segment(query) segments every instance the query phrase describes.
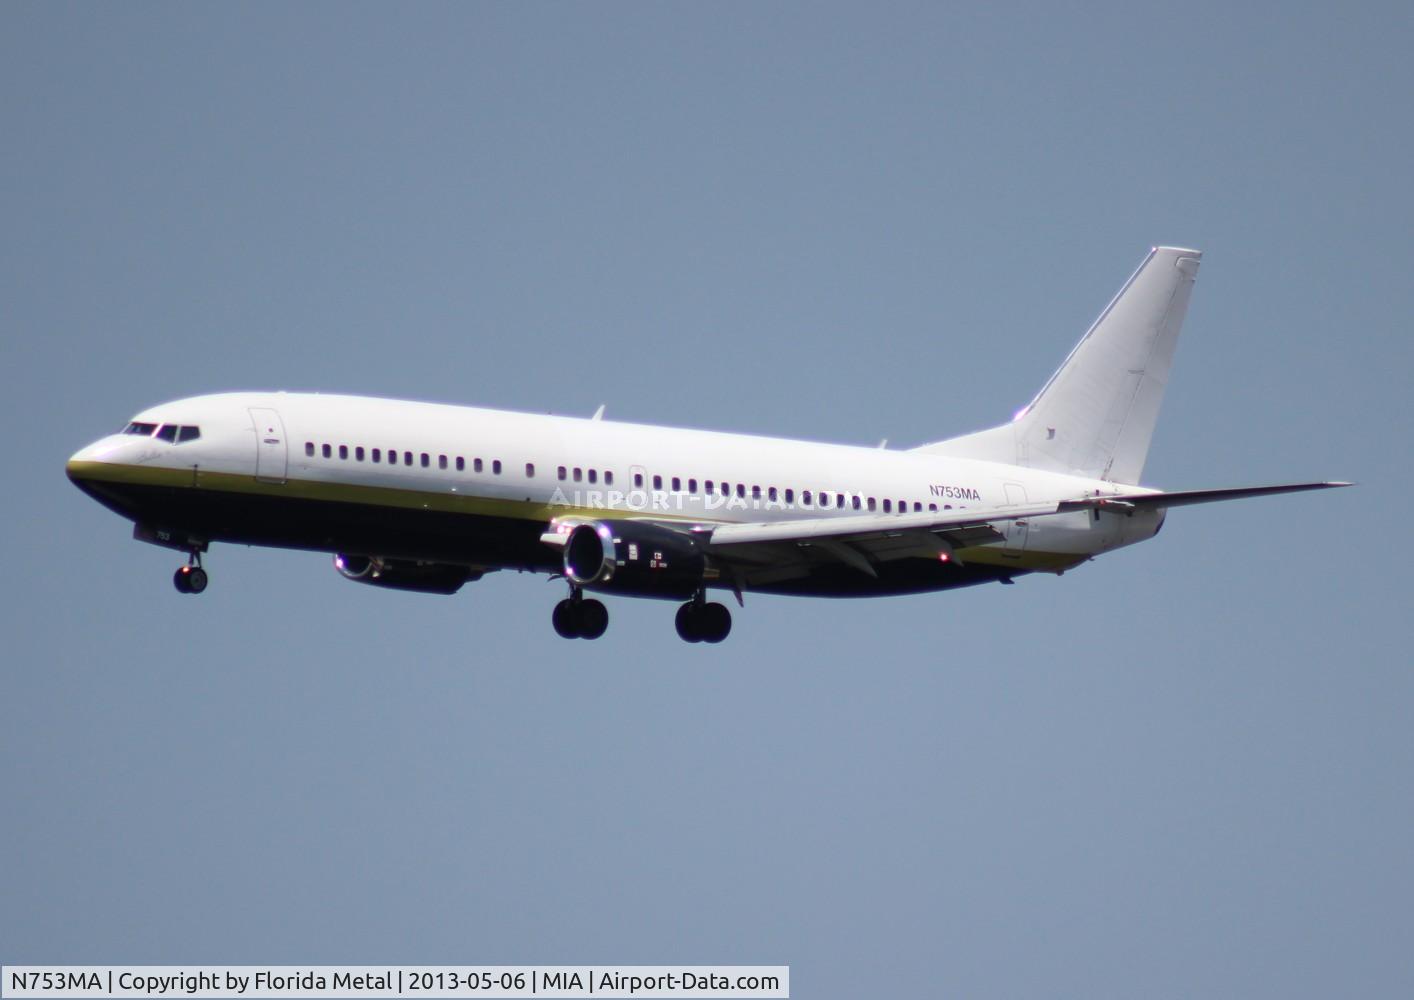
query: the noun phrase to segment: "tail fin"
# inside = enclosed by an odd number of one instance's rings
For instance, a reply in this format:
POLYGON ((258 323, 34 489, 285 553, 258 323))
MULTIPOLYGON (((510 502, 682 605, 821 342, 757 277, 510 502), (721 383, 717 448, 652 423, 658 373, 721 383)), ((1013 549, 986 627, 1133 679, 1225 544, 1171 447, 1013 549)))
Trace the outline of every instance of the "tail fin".
POLYGON ((1165 246, 1153 249, 1030 404, 1009 424, 916 448, 920 452, 995 461, 1137 484, 1144 465, 1202 252, 1165 246))

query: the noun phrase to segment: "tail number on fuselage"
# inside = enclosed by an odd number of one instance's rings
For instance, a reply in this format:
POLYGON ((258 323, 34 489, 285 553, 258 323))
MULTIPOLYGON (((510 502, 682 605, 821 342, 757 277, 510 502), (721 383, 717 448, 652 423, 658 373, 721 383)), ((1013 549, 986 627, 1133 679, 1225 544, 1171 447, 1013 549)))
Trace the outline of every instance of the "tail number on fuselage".
POLYGON ((958 499, 979 501, 982 499, 979 491, 971 487, 937 484, 931 484, 930 489, 932 496, 948 499, 958 499))

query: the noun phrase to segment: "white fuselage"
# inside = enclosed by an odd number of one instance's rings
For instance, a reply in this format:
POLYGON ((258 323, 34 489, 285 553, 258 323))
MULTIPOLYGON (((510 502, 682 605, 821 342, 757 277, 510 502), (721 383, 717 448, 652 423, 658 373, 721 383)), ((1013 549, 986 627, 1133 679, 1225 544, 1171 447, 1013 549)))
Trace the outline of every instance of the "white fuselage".
MULTIPOLYGON (((367 501, 465 511, 472 518, 486 511, 545 522, 558 515, 597 515, 704 524, 763 522, 1035 504, 1120 492, 1113 483, 1009 465, 922 453, 375 398, 281 392, 204 395, 152 407, 133 418, 141 424, 197 426, 200 438, 180 443, 129 433, 105 437, 72 457, 69 469, 102 478, 104 466, 165 475, 197 488, 220 489, 241 478, 263 493, 367 501)), ((1006 541, 978 547, 970 559, 1013 564, 1019 570, 1062 570, 1096 554, 1151 537, 1162 521, 1162 511, 1127 517, 1077 512, 1037 517, 1008 528, 1006 541)))

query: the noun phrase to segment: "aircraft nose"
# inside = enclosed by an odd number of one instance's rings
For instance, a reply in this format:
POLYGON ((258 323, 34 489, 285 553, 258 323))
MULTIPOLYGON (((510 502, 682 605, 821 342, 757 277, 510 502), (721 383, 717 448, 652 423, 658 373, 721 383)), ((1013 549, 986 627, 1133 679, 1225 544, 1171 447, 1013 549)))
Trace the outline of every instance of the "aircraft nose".
POLYGON ((104 456, 112 450, 111 438, 104 438, 87 445, 76 452, 67 460, 65 469, 68 477, 71 481, 77 482, 90 478, 94 465, 104 460, 104 456))
POLYGON ((93 446, 89 445, 74 453, 66 462, 65 470, 68 477, 71 481, 77 481, 84 478, 84 471, 87 465, 92 461, 91 454, 93 446))

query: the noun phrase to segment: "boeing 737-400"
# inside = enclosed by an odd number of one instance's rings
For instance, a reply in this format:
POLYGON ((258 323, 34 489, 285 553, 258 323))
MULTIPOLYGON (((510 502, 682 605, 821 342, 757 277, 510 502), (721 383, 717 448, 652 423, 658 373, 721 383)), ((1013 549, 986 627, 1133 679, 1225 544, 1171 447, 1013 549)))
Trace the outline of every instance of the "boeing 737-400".
POLYGON ((135 524, 134 537, 185 552, 189 559, 174 574, 177 591, 197 595, 208 587, 201 557, 213 541, 325 551, 345 579, 391 588, 447 595, 495 570, 516 569, 563 577, 569 594, 553 608, 553 627, 561 637, 598 638, 609 624, 605 605, 585 592, 678 600, 676 631, 687 641, 720 642, 732 627, 727 606, 706 600, 709 589, 809 596, 871 596, 942 590, 1044 572, 1059 574, 1104 552, 1152 538, 1171 507, 1349 484, 1322 482, 1166 493, 1138 485, 1201 256, 1196 250, 1162 247, 1153 249, 1032 402, 1006 425, 905 450, 858 447, 614 422, 598 414, 586 419, 373 398, 282 392, 247 392, 198 396, 153 407, 71 457, 66 473, 79 488, 135 524))

